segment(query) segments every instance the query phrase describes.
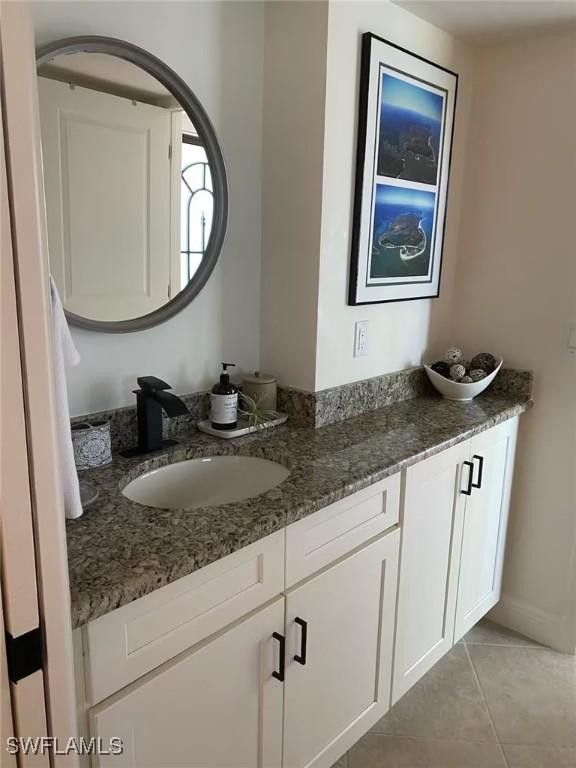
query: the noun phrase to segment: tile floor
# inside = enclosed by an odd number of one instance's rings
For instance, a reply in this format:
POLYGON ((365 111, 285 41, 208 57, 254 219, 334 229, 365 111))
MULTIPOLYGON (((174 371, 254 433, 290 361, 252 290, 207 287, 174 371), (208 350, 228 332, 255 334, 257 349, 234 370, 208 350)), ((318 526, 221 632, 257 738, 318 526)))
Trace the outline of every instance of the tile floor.
POLYGON ((576 658, 554 652, 488 621, 482 621, 400 700, 395 707, 338 762, 334 768, 576 768, 576 658))

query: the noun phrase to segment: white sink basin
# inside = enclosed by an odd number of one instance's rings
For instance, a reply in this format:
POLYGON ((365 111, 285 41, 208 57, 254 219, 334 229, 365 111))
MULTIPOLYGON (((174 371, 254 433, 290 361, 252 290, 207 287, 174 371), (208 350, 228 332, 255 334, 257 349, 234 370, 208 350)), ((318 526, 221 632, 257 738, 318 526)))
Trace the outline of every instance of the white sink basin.
POLYGON ((288 477, 290 470, 275 462, 258 458, 239 456, 218 456, 200 458, 180 462, 153 470, 131 481, 123 490, 123 494, 131 500, 144 505, 168 509, 183 509, 190 510, 200 507, 221 505, 257 496, 275 487, 288 477))

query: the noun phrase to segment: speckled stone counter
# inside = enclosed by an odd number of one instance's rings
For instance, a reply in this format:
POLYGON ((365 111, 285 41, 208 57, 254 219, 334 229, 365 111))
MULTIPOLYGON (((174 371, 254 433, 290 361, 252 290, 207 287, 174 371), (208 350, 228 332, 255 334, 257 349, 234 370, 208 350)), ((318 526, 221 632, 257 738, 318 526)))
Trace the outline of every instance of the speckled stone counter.
POLYGON ((177 446, 146 460, 115 457, 111 466, 82 473, 82 477, 97 486, 101 496, 81 518, 67 522, 67 532, 73 627, 83 624, 190 573, 399 470, 525 411, 531 403, 527 397, 497 391, 467 403, 452 402, 432 395, 401 402, 318 429, 285 426, 226 442, 194 431, 177 446), (280 462, 292 470, 290 476, 276 488, 260 496, 237 503, 191 511, 149 508, 127 500, 120 489, 144 471, 187 458, 235 453, 266 458, 280 462))

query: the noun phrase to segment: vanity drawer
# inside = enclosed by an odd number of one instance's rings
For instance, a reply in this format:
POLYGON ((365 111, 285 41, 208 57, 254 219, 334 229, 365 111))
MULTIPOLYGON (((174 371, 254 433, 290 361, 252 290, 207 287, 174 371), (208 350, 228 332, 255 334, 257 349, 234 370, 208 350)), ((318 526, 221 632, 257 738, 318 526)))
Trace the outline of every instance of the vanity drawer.
POLYGON ((290 587, 315 572, 326 566, 376 535, 397 524, 399 519, 400 489, 400 473, 397 473, 288 526, 286 530, 286 587, 290 587))
POLYGON ((284 584, 284 530, 256 542, 183 578, 89 623, 83 628, 85 657, 86 697, 90 705, 97 703, 158 666, 211 635, 282 592, 284 584))

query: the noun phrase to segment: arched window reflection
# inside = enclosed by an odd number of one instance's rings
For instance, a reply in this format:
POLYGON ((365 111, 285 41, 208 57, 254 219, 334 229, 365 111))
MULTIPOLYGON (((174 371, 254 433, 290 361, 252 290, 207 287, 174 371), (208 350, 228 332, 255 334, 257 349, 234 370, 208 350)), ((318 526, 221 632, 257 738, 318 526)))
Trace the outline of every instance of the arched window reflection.
POLYGON ((188 134, 182 134, 181 204, 181 284, 185 286, 194 275, 203 258, 209 239, 212 226, 213 208, 213 191, 211 174, 205 150, 199 138, 188 134))

